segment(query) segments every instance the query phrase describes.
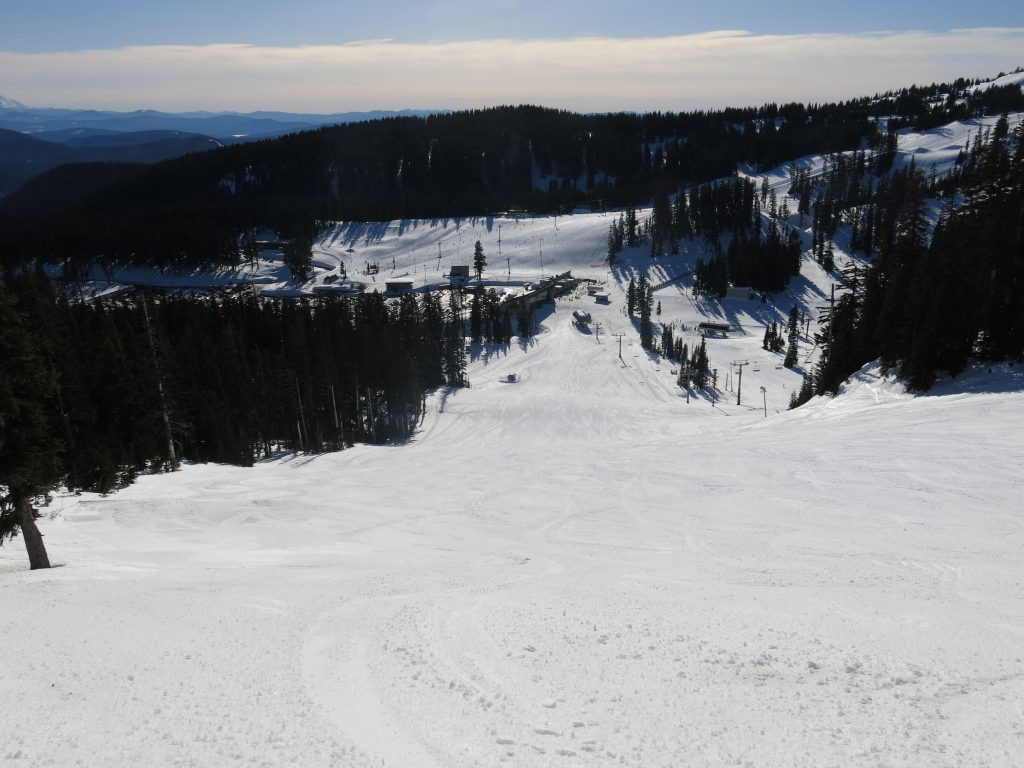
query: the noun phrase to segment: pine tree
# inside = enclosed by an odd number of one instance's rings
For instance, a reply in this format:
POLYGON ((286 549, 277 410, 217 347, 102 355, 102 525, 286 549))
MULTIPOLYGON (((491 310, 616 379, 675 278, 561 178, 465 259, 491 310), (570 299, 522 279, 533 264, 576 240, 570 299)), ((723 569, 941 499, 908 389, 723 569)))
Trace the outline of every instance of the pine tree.
POLYGON ((815 392, 814 377, 808 374, 804 376, 800 389, 792 394, 789 405, 789 409, 794 409, 807 402, 814 396, 815 392))
POLYGON ((470 311, 470 331, 471 339, 475 344, 481 341, 483 322, 483 312, 481 291, 478 287, 473 294, 470 311))
POLYGON ((609 265, 615 265, 617 262, 617 256, 620 249, 618 245, 617 232, 617 228, 613 221, 609 226, 607 246, 607 256, 609 265))
POLYGON ((636 297, 640 318, 639 334, 642 348, 651 349, 653 345, 653 330, 651 316, 653 295, 645 277, 641 274, 636 287, 636 297))
POLYGON ((798 361, 798 336, 799 314, 798 308, 794 305, 790 311, 788 325, 788 343, 787 352, 784 361, 784 365, 788 368, 794 367, 798 361))
POLYGON ((474 246, 474 269, 479 279, 482 275, 487 263, 483 248, 481 242, 477 240, 474 246))
POLYGON ((447 327, 446 350, 446 365, 445 376, 448 385, 454 387, 465 386, 465 376, 466 359, 464 329, 463 325, 461 303, 457 291, 452 291, 449 295, 449 305, 446 322, 447 327))
POLYGON ((12 296, 0 281, 0 359, 5 363, 0 368, 0 544, 21 532, 28 555, 31 569, 50 568, 49 562, 42 536, 35 523, 38 514, 32 505, 35 498, 50 491, 60 482, 62 475, 60 459, 62 444, 54 437, 55 381, 33 341, 34 334, 28 326, 12 296))
POLYGON ((706 386, 709 372, 709 360, 706 349, 706 340, 702 337, 700 346, 695 349, 689 362, 692 376, 692 380, 697 388, 702 388, 706 386))
POLYGON ((315 228, 301 228, 298 232, 286 241, 283 247, 283 261, 289 269, 294 280, 302 282, 308 279, 312 272, 312 246, 315 239, 315 228))

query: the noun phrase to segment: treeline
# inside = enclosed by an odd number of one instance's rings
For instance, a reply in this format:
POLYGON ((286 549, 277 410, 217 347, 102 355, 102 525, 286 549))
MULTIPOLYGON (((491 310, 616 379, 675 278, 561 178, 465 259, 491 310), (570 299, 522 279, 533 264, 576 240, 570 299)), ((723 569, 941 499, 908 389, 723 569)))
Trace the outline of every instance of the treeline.
POLYGON ((961 78, 951 83, 915 86, 882 95, 875 100, 874 113, 879 116, 895 115, 889 126, 894 130, 903 127, 911 127, 915 130, 922 131, 957 121, 988 115, 1019 111, 1024 111, 1024 93, 1018 84, 972 88, 980 81, 961 78))
POLYGON ((870 360, 879 359, 916 389, 929 389, 940 372, 959 373, 971 359, 986 360, 1015 359, 1024 355, 1024 127, 1011 132, 1004 116, 991 131, 983 132, 959 158, 954 172, 944 180, 929 179, 912 165, 880 181, 864 202, 844 209, 838 189, 829 193, 836 202, 836 216, 853 224, 856 245, 876 258, 867 268, 847 264, 843 271, 845 285, 819 335, 823 354, 799 401, 816 394, 834 393, 846 378, 870 360), (933 234, 925 213, 929 197, 946 201, 933 234))
POLYGON ((0 257, 7 268, 34 259, 85 263, 203 266, 237 262, 242 234, 255 229, 273 229, 283 239, 301 239, 321 221, 453 216, 517 209, 545 212, 579 204, 610 207, 647 202, 654 188, 675 189, 731 174, 740 162, 764 167, 801 154, 849 149, 875 133, 866 113, 866 100, 818 106, 788 105, 713 112, 585 115, 534 107, 506 107, 433 116, 395 118, 332 127, 191 155, 137 170, 126 179, 103 168, 80 167, 36 179, 30 188, 0 203, 0 257), (47 195, 49 184, 60 184, 60 195, 47 195))
MULTIPOLYGON (((359 442, 381 443, 409 438, 422 412, 426 391, 442 385, 463 386, 465 358, 461 298, 453 292, 446 304, 437 293, 404 297, 389 305, 378 292, 356 300, 330 297, 290 300, 264 300, 250 293, 215 297, 139 294, 119 300, 80 302, 54 296, 44 280, 26 274, 0 282, 4 313, 0 329, 6 352, 0 374, 0 424, 7 437, 26 427, 21 419, 29 400, 43 416, 34 428, 54 438, 57 444, 41 464, 60 466, 58 481, 70 488, 106 492, 129 482, 140 472, 173 466, 182 460, 248 465, 279 450, 315 452, 342 449, 359 442), (18 385, 27 376, 38 383, 28 390, 18 385)), ((17 461, 18 441, 0 447, 2 458, 17 461)), ((0 493, 15 486, 0 459, 0 493)))
POLYGON ((760 291, 776 292, 785 288, 791 277, 799 273, 801 260, 802 240, 798 231, 787 223, 790 213, 786 199, 778 202, 775 192, 764 178, 760 188, 750 179, 735 178, 728 182, 702 185, 691 192, 688 204, 686 195, 680 195, 675 206, 683 225, 680 231, 702 236, 712 247, 713 253, 707 262, 701 257, 695 265, 694 289, 697 294, 724 296, 729 285, 745 286, 760 291), (723 235, 728 235, 728 245, 722 249, 723 235))
POLYGON ((665 192, 656 193, 651 215, 640 221, 634 208, 628 207, 608 226, 608 263, 615 264, 624 247, 650 246, 651 258, 678 254, 682 240, 700 236, 709 244, 714 252, 709 261, 698 259, 695 270, 695 291, 699 294, 724 296, 729 284, 748 286, 760 291, 779 291, 785 287, 792 276, 799 273, 802 243, 799 232, 787 224, 789 209, 785 199, 779 205, 775 192, 764 179, 760 189, 750 179, 734 178, 730 181, 698 185, 689 190, 679 189, 673 202, 665 192), (728 236, 727 250, 722 248, 723 236, 728 236))

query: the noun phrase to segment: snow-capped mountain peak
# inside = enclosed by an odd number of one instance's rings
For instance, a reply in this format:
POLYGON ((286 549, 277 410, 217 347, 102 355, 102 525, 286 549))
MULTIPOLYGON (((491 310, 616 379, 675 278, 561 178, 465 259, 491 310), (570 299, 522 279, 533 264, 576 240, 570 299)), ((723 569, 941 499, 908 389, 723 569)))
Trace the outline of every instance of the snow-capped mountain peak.
POLYGON ((19 110, 27 108, 23 104, 13 99, 7 98, 1 95, 0 96, 0 110, 19 110))

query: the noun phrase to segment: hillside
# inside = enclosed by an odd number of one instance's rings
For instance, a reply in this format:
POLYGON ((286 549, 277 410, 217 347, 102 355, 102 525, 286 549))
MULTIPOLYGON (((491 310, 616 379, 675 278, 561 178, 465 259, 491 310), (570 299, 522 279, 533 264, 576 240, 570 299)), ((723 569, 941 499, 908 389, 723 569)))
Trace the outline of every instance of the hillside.
MULTIPOLYGON (((107 163, 112 162, 150 164, 187 154, 216 148, 222 145, 208 136, 169 131, 151 131, 94 135, 67 139, 63 141, 45 139, 19 132, 0 129, 0 197, 11 194, 23 186, 26 182, 62 165, 74 163, 107 163)), ((88 188, 94 191, 101 188, 102 184, 89 179, 88 188)), ((53 183, 49 190, 59 190, 59 184, 53 183)), ((23 199, 21 211, 27 208, 23 199)))

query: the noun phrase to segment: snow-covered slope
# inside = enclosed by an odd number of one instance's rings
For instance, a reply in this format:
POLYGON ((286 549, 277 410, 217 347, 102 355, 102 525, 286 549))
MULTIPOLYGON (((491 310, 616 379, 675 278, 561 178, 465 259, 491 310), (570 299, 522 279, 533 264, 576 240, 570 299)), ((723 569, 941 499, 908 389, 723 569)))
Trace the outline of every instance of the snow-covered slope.
MULTIPOLYGON (((895 167, 908 165, 912 159, 916 167, 928 173, 934 173, 941 176, 949 172, 953 167, 959 153, 966 148, 969 141, 975 138, 979 132, 993 128, 999 117, 986 117, 965 121, 960 121, 919 133, 904 129, 898 137, 898 152, 895 167)), ((1012 131, 1024 121, 1024 113, 1013 113, 1008 116, 1008 128, 1012 131)))
POLYGON ((1006 86, 1011 84, 1015 84, 1024 87, 1024 72, 1019 71, 1003 75, 993 80, 983 82, 969 88, 969 90, 985 90, 994 86, 1006 86))
POLYGON ((12 765, 590 766, 594 765, 1013 766, 1023 751, 1024 520, 1021 513, 1024 411, 1022 369, 1003 367, 918 398, 866 369, 840 397, 764 418, 752 366, 742 381, 754 404, 685 402, 668 369, 630 344, 576 330, 571 310, 586 306, 609 333, 629 329, 618 310, 579 299, 559 303, 541 318, 541 333, 531 344, 473 354, 470 389, 435 395, 420 435, 407 447, 360 447, 331 456, 282 458, 251 469, 194 465, 175 475, 150 476, 112 497, 57 497, 43 527, 57 570, 27 573, 17 548, 0 549, 0 636, 19 661, 0 666, 1 756, 12 765), (515 385, 499 381, 510 370, 520 375, 515 385))

